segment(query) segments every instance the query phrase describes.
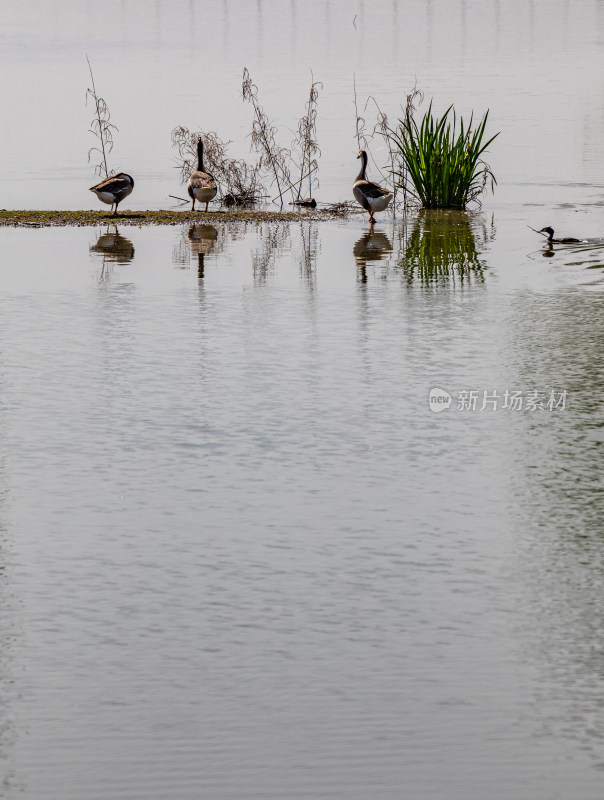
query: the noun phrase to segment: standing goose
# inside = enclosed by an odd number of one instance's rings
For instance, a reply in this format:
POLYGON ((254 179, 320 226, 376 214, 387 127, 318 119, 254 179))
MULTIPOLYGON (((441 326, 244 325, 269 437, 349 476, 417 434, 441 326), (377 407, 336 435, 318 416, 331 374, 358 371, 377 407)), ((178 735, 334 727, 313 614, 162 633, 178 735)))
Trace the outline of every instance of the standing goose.
POLYGON ((362 166, 353 186, 353 193, 356 200, 363 208, 369 212, 369 222, 374 223, 374 212, 379 212, 385 210, 393 198, 393 193, 374 182, 368 181, 366 177, 367 159, 367 154, 365 150, 360 150, 357 157, 362 159, 362 166))
POLYGON ((101 201, 112 206, 115 204, 115 209, 112 214, 117 215, 117 208, 119 203, 132 192, 134 185, 134 179, 129 175, 122 172, 105 179, 90 189, 101 201))
POLYGON ((217 193, 217 185, 214 177, 210 174, 204 171, 203 162, 203 143, 201 137, 199 137, 197 146, 198 162, 197 170, 192 173, 188 181, 188 193, 192 200, 192 211, 195 211, 195 200, 206 203, 205 211, 207 212, 209 201, 213 199, 217 193))

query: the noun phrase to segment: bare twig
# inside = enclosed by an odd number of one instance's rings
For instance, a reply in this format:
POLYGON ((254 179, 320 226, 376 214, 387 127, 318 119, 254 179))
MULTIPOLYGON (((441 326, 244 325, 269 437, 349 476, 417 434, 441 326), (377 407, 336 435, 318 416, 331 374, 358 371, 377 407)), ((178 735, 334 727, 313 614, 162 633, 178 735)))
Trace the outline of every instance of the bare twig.
POLYGON ((308 178, 308 199, 312 198, 312 191, 313 181, 318 187, 318 180, 312 176, 318 171, 318 163, 317 156, 320 156, 320 149, 317 141, 316 126, 318 97, 319 89, 324 87, 321 82, 315 82, 311 73, 311 86, 306 106, 306 113, 299 121, 296 136, 292 143, 292 148, 300 153, 300 176, 295 185, 297 189, 297 200, 301 199, 302 186, 305 179, 308 178))
MULTIPOLYGON (((273 181, 277 186, 279 202, 282 208, 284 192, 288 190, 283 188, 282 184, 291 183, 290 173, 291 151, 278 145, 275 138, 278 129, 271 122, 258 101, 258 87, 253 83, 248 69, 244 67, 242 82, 242 97, 252 105, 254 112, 251 135, 251 145, 266 161, 273 176, 273 181)), ((291 188, 292 198, 295 199, 291 188)))
POLYGON ((92 85, 92 89, 88 88, 86 92, 86 102, 90 96, 95 104, 95 115, 91 123, 90 132, 98 138, 100 142, 100 147, 93 147, 88 150, 88 161, 90 162, 92 153, 96 152, 101 156, 101 160, 99 164, 95 165, 95 173, 101 176, 109 177, 109 173, 107 162, 107 155, 113 148, 113 131, 119 130, 110 120, 110 112, 105 100, 97 94, 91 65, 87 55, 86 58, 89 68, 92 85))
POLYGON ((354 103, 355 111, 356 138, 359 150, 368 148, 365 132, 365 126, 366 122, 365 118, 361 117, 358 110, 356 83, 356 77, 354 74, 353 77, 354 103))
POLYGON ((327 212, 340 215, 346 215, 350 213, 365 213, 363 209, 360 209, 358 205, 351 201, 340 201, 342 202, 328 203, 321 203, 321 204, 327 212))
MULTIPOLYGON (((374 126, 373 135, 377 132, 386 138, 388 145, 388 171, 392 173, 395 166, 395 156, 391 141, 386 135, 389 129, 388 118, 385 112, 382 111, 376 99, 372 96, 367 98, 366 109, 368 104, 371 100, 375 106, 377 114, 377 120, 374 126)), ((395 181, 393 188, 393 199, 392 206, 394 215, 396 215, 397 197, 397 186, 395 181)), ((403 209, 406 204, 403 201, 403 209)), ((381 169, 378 167, 381 175, 381 169)))
MULTIPOLYGON (((417 79, 411 91, 406 95, 406 103, 404 111, 403 118, 405 121, 413 118, 413 115, 418 105, 422 103, 424 98, 424 94, 417 86, 417 79)), ((403 205, 405 209, 407 206, 407 197, 408 191, 407 168, 404 167, 403 200, 403 205)), ((389 145, 390 147, 390 140, 388 137, 389 145)))
POLYGON ((537 230, 533 228, 529 225, 527 225, 527 227, 537 233, 542 235, 546 238, 548 238, 548 234, 541 230, 537 230))
MULTIPOLYGON (((318 169, 318 164, 313 166, 309 172, 304 174, 294 182, 289 183, 288 185, 284 187, 284 192, 290 191, 293 187, 299 187, 303 181, 307 178, 311 178, 313 172, 318 169)), ((298 193, 297 193, 295 202, 300 199, 300 189, 298 188, 298 193)))

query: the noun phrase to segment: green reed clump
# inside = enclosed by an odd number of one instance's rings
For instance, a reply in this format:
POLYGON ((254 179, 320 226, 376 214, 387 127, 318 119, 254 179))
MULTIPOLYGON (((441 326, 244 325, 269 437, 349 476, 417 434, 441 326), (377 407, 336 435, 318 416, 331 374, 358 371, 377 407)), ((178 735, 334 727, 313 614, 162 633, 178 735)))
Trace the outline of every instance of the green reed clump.
POLYGON ((389 129, 385 134, 397 151, 396 167, 392 170, 397 187, 411 191, 424 208, 443 208, 464 209, 472 201, 477 201, 490 179, 492 190, 496 182, 493 173, 481 156, 499 133, 484 141, 485 129, 489 112, 487 111, 475 130, 472 130, 473 114, 467 127, 461 117, 458 131, 456 115, 452 104, 440 119, 433 116, 431 103, 419 126, 408 108, 395 129, 389 129), (414 191, 410 190, 409 183, 413 186, 414 191))

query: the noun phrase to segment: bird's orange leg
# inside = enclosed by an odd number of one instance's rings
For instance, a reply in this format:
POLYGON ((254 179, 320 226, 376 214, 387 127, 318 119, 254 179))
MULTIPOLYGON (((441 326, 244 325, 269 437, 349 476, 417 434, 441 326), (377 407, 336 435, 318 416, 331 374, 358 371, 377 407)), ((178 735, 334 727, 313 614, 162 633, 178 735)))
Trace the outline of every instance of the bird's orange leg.
POLYGON ((205 212, 209 211, 208 210, 208 206, 209 200, 207 203, 206 201, 206 205, 205 212))
POLYGON ((195 209, 195 198, 193 198, 191 211, 194 211, 195 209))

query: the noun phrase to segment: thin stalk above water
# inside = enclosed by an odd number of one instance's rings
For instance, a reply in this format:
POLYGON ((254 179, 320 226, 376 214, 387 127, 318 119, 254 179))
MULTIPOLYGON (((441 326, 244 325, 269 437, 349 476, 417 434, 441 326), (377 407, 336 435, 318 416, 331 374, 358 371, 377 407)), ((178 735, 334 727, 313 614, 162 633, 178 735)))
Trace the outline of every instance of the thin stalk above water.
POLYGON ((95 108, 95 115, 91 122, 90 132, 99 139, 100 147, 91 147, 88 152, 88 161, 90 162, 92 153, 96 152, 101 156, 101 160, 95 167, 95 174, 102 176, 109 177, 110 173, 108 167, 107 160, 107 156, 113 148, 113 132, 118 130, 117 126, 111 123, 110 111, 105 100, 97 94, 92 68, 87 54, 86 58, 89 68, 92 85, 92 89, 88 88, 86 92, 86 102, 90 96, 93 100, 95 108))

